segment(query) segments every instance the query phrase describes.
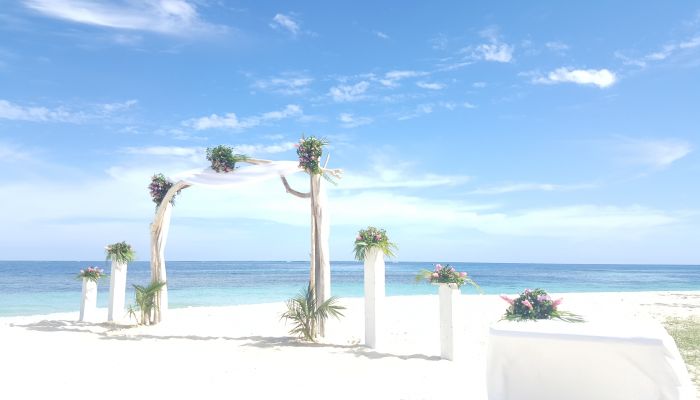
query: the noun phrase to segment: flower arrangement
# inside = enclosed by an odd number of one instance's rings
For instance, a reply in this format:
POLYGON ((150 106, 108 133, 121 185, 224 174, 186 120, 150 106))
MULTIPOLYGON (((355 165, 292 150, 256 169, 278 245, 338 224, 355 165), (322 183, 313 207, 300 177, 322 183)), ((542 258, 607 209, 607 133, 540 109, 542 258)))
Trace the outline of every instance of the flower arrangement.
POLYGON ((310 174, 322 174, 322 170, 319 162, 323 151, 323 147, 329 143, 324 139, 320 139, 312 136, 307 138, 302 137, 299 141, 299 143, 295 145, 299 159, 299 167, 303 169, 310 174))
POLYGON ((458 288, 466 284, 469 284, 481 292, 481 289, 475 281, 470 278, 466 272, 457 272, 454 267, 451 267, 448 263, 444 266, 440 264, 436 264, 433 271, 425 270, 420 271, 416 278, 417 281, 421 281, 425 280, 430 283, 434 284, 441 283, 449 283, 457 285, 458 288))
POLYGON ((102 269, 95 267, 89 266, 85 269, 81 269, 79 274, 77 275, 77 279, 86 279, 97 283, 99 279, 103 278, 106 275, 102 269))
POLYGON ((378 248, 386 255, 390 257, 394 257, 394 251, 398 248, 395 244, 389 240, 385 230, 370 226, 359 231, 354 243, 354 255, 356 260, 364 261, 367 250, 373 248, 378 248))
MULTIPOLYGON (((167 193, 173 185, 173 182, 168 179, 162 174, 159 173, 152 176, 150 185, 149 186, 150 194, 154 203, 156 203, 156 208, 161 204, 167 193)), ((174 205, 174 196, 170 203, 174 205)), ((179 194, 180 190, 176 193, 179 194)))
POLYGON ((135 254, 131 246, 124 241, 122 242, 116 243, 109 245, 105 247, 106 253, 106 259, 109 260, 121 263, 127 263, 133 261, 135 258, 135 254))
POLYGON ((224 145, 220 145, 215 147, 206 149, 206 157, 211 163, 211 168, 218 173, 224 172, 225 173, 233 171, 237 162, 245 161, 249 160, 249 157, 243 154, 234 154, 234 148, 224 145))
POLYGON ((562 303, 562 299, 553 300, 545 290, 539 288, 534 290, 526 289, 517 298, 513 299, 501 294, 501 298, 509 304, 503 319, 519 321, 546 319, 557 319, 569 322, 584 322, 583 318, 578 315, 565 311, 558 310, 558 306, 562 303))

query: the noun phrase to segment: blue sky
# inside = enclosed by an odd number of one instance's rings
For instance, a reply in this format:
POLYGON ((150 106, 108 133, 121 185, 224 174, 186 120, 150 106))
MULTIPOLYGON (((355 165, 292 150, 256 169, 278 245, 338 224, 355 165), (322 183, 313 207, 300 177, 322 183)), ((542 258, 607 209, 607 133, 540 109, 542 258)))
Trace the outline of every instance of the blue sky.
MULTIPOLYGON (((148 228, 154 209, 146 188, 155 171, 174 177, 183 171, 207 167, 203 149, 220 144, 233 145, 251 156, 279 160, 295 160, 294 144, 302 134, 326 137, 330 142, 331 166, 345 169, 344 180, 329 189, 332 217, 331 259, 349 260, 355 231, 370 224, 384 227, 400 248, 398 260, 501 262, 644 263, 700 263, 700 175, 700 5, 696 2, 636 2, 634 11, 624 2, 499 2, 487 5, 453 1, 407 6, 405 2, 262 2, 191 0, 132 1, 28 0, 4 2, 0 15, 0 181, 1 259, 101 259, 104 244, 125 240, 134 245, 141 259, 148 259, 148 228)), ((303 260, 308 254, 308 204, 285 193, 277 180, 241 190, 186 189, 177 200, 167 254, 168 259, 303 260)), ((300 175, 291 182, 302 191, 309 185, 300 175)))

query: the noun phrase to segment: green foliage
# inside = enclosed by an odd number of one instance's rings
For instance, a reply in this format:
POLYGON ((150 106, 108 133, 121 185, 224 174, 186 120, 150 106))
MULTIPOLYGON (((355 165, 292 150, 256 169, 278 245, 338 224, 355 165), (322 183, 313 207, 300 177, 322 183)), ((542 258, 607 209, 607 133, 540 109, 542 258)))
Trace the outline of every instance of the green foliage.
MULTIPOLYGON (((152 175, 150 186, 149 184, 149 189, 152 200, 156 205, 156 209, 161 204, 168 192, 170 190, 174 183, 165 177, 162 173, 152 175)), ((175 195, 169 202, 174 205, 175 197, 175 195)), ((181 191, 177 191, 176 195, 179 195, 181 191)))
POLYGON ((132 262, 135 258, 135 253, 130 245, 123 241, 106 246, 106 259, 116 262, 125 263, 132 262))
POLYGON ((687 318, 670 318, 665 321, 664 325, 670 336, 674 339, 683 358, 687 366, 691 378, 696 385, 700 385, 700 317, 696 316, 687 318))
POLYGON ((246 161, 250 159, 249 157, 243 154, 235 154, 233 148, 225 145, 220 145, 215 147, 206 149, 206 157, 211 163, 211 168, 217 172, 229 172, 235 170, 237 162, 246 161))
POLYGON ((81 269, 79 273, 76 278, 81 280, 86 279, 92 281, 96 283, 102 278, 106 276, 103 269, 97 267, 89 266, 85 269, 81 269))
POLYGON ((138 323, 142 325, 150 325, 153 321, 153 312, 156 306, 156 296, 166 284, 166 282, 153 282, 147 286, 133 285, 135 290, 135 299, 136 305, 130 305, 128 308, 129 315, 137 319, 138 323), (137 310, 140 316, 137 318, 137 310))
POLYGON ((292 328, 289 333, 308 341, 315 342, 317 337, 318 327, 330 316, 337 318, 344 316, 340 311, 346 308, 337 304, 338 300, 336 297, 332 297, 317 306, 314 289, 310 285, 295 297, 287 301, 287 311, 282 314, 281 318, 292 322, 292 328))
POLYGON ((583 318, 578 315, 565 311, 557 310, 562 300, 562 299, 553 300, 545 290, 537 288, 533 290, 527 289, 515 299, 511 299, 505 296, 500 297, 510 305, 502 319, 519 321, 528 320, 551 319, 557 319, 569 322, 584 322, 583 318))
POLYGON ((397 246, 389 240, 385 230, 370 226, 359 231, 354 243, 354 256, 356 260, 364 261, 368 249, 375 248, 380 249, 386 256, 393 257, 395 256, 394 251, 397 250, 397 246))
POLYGON ((440 264, 436 264, 434 270, 432 271, 426 269, 422 270, 417 274, 416 279, 417 282, 426 281, 430 283, 449 283, 456 284, 458 288, 468 283, 480 292, 482 291, 478 284, 468 276, 467 272, 458 272, 447 263, 444 267, 440 264))

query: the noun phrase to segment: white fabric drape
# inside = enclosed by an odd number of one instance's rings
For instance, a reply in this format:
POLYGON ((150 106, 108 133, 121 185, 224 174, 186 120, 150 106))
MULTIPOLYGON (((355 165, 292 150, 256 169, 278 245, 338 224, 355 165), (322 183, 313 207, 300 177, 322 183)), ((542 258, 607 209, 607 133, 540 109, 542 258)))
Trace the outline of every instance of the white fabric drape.
POLYGON ((273 161, 262 164, 241 166, 232 172, 226 173, 218 173, 211 169, 192 171, 182 174, 179 178, 183 181, 191 185, 225 188, 239 187, 254 183, 272 179, 278 179, 280 175, 290 175, 299 172, 304 172, 298 166, 298 161, 273 161))

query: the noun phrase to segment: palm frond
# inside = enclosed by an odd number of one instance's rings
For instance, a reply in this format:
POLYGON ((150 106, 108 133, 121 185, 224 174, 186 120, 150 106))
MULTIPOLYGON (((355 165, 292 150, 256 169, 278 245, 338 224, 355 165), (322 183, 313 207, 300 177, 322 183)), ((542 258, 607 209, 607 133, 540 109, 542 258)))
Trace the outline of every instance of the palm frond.
POLYGON ((339 318, 344 316, 342 311, 346 308, 338 304, 338 297, 332 297, 317 306, 314 288, 309 284, 306 289, 302 291, 296 296, 290 299, 286 303, 288 310, 281 315, 281 319, 291 323, 292 327, 289 331, 290 334, 297 336, 307 341, 315 342, 318 333, 317 328, 329 317, 339 318))

